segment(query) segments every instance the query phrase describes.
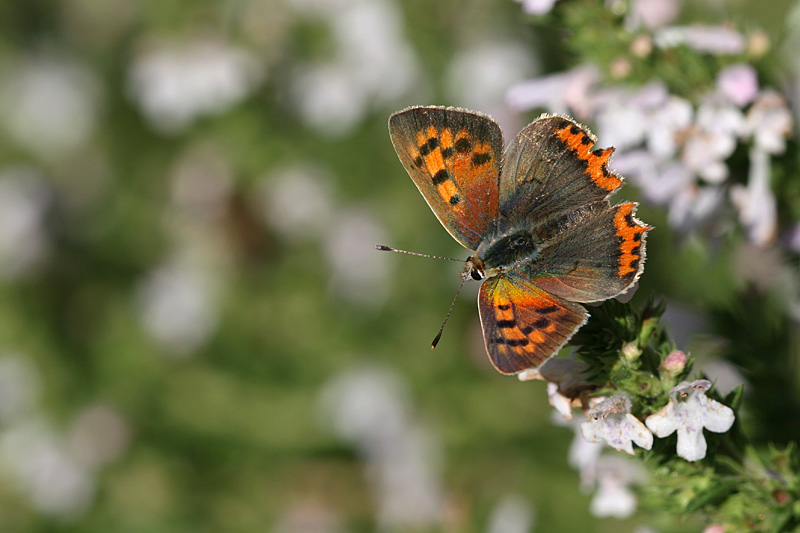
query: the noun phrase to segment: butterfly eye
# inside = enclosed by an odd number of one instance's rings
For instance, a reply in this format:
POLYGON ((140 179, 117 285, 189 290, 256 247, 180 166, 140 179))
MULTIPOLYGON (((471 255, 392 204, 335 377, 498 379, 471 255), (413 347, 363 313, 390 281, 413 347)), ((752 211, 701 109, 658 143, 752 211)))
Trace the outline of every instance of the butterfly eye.
POLYGON ((479 281, 483 279, 484 279, 484 273, 475 268, 471 268, 470 275, 474 280, 479 281))

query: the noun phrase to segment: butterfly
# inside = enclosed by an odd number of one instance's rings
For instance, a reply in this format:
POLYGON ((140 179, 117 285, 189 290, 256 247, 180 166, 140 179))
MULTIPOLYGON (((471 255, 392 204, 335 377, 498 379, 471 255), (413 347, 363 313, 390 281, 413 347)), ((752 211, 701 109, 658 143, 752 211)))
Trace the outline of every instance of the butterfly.
POLYGON ((623 185, 623 178, 607 168, 613 149, 592 149, 596 139, 588 129, 565 116, 544 115, 527 125, 505 148, 500 126, 487 115, 455 107, 417 106, 398 111, 389 118, 390 137, 400 161, 440 222, 455 240, 474 253, 465 261, 464 279, 483 280, 477 299, 486 350, 494 367, 501 373, 512 374, 537 367, 557 353, 589 317, 583 304, 609 299, 628 291, 642 274, 645 257, 645 239, 650 227, 635 217, 636 203, 611 204, 608 197, 623 185))

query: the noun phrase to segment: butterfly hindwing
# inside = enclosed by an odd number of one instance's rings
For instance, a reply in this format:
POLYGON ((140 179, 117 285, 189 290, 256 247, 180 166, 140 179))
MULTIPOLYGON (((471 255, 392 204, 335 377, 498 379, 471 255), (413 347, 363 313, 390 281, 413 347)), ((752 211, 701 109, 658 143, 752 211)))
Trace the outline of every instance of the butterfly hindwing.
POLYGON ((538 366, 557 352, 587 319, 587 313, 581 305, 566 301, 541 289, 521 275, 510 273, 489 278, 482 284, 479 294, 479 309, 486 349, 495 368, 505 374, 512 374, 538 366))
POLYGON ((503 141, 499 126, 488 116, 456 108, 434 107, 411 107, 392 115, 389 121, 390 136, 399 158, 430 207, 442 224, 457 241, 467 248, 476 249, 497 217, 499 188, 498 183, 503 141))
POLYGON ((503 156, 503 166, 500 181, 500 213, 512 222, 534 218, 542 220, 581 206, 588 205, 605 199, 623 183, 622 178, 609 170, 607 164, 614 148, 591 150, 596 140, 589 130, 570 119, 562 116, 543 116, 525 127, 509 144, 503 156))
POLYGON ((636 203, 625 203, 611 207, 604 200, 570 214, 572 222, 548 240, 534 260, 521 264, 518 268, 539 287, 553 294, 574 302, 590 302, 608 299, 625 292, 634 284, 643 270, 645 256, 646 234, 652 228, 635 218, 636 203))

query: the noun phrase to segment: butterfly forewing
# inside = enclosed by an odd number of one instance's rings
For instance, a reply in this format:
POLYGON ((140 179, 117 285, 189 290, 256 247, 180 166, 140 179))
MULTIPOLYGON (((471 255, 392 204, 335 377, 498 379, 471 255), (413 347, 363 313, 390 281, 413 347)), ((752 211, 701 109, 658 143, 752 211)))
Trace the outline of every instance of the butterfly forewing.
POLYGON ((614 148, 592 150, 595 138, 588 129, 565 117, 559 116, 543 116, 525 127, 509 144, 504 154, 500 186, 500 212, 504 217, 516 222, 528 220, 532 217, 541 220, 605 199, 622 184, 622 178, 609 170, 607 164, 614 148))
POLYGON ((512 374, 538 366, 557 352, 586 320, 588 314, 581 305, 566 301, 541 289, 519 274, 497 275, 485 281, 479 291, 479 309, 486 349, 495 368, 505 374, 512 374))
POLYGON ((389 121, 389 130, 394 147, 404 167, 441 223, 456 240, 467 248, 475 250, 494 223, 498 209, 498 180, 503 141, 499 126, 490 117, 455 108, 433 107, 412 107, 392 115, 389 121))

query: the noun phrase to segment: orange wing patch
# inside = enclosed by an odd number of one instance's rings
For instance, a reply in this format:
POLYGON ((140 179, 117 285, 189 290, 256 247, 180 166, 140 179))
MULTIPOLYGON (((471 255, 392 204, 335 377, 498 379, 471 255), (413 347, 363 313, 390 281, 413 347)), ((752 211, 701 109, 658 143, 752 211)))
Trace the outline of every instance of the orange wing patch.
POLYGON ((588 165, 585 172, 596 185, 608 191, 612 191, 621 186, 622 179, 609 170, 607 163, 615 148, 593 150, 588 150, 594 143, 593 139, 577 125, 573 124, 556 131, 556 135, 582 160, 588 165))
POLYGON ((510 374, 538 366, 556 353, 584 321, 586 316, 585 310, 579 305, 567 302, 546 292, 517 276, 499 276, 488 280, 480 287, 479 306, 487 351, 494 366, 502 373, 510 374))
MULTIPOLYGON (((416 146, 409 146, 408 150, 414 160, 416 166, 422 168, 430 175, 432 184, 441 198, 458 212, 464 212, 463 200, 465 195, 471 198, 475 188, 483 188, 491 184, 491 180, 479 180, 473 179, 476 168, 495 163, 495 158, 491 144, 478 142, 464 129, 454 135, 452 130, 447 128, 438 131, 433 125, 424 130, 416 133, 416 146)), ((495 213, 497 206, 497 195, 489 193, 489 210, 495 213)))
POLYGON ((618 275, 622 277, 639 271, 643 256, 643 246, 642 242, 644 234, 652 228, 635 218, 634 211, 637 204, 633 203, 628 203, 618 206, 614 219, 616 234, 620 239, 620 255, 618 261, 618 275))

